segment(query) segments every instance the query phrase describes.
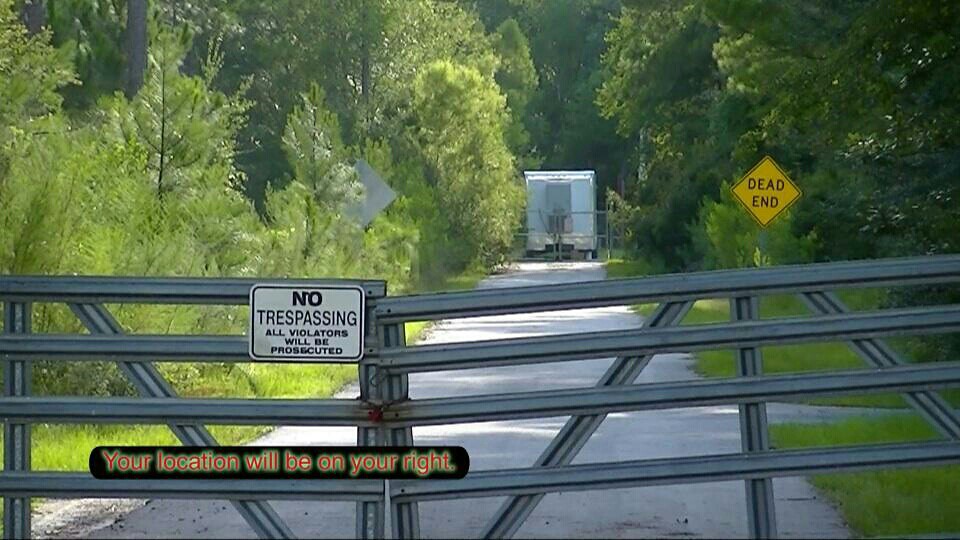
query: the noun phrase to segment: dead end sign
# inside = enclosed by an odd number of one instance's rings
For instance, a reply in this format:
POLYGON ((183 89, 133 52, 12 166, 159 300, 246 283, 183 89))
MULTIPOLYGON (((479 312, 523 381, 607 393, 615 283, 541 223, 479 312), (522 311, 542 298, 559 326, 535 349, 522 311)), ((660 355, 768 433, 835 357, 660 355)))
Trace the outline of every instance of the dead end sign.
POLYGON ((249 297, 250 315, 249 349, 250 357, 255 360, 284 360, 334 362, 346 363, 358 361, 363 357, 365 296, 362 288, 347 286, 329 286, 317 287, 258 284, 251 288, 249 297))
POLYGON ((755 166, 736 184, 731 189, 733 195, 762 227, 766 227, 777 217, 785 211, 802 196, 801 190, 787 175, 771 157, 766 156, 755 166))

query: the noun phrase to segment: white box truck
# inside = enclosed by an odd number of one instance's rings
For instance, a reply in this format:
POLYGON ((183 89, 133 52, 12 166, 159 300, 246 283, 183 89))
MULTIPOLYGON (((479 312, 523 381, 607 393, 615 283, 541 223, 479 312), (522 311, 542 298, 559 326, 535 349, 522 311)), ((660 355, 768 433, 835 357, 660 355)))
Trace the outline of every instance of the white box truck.
POLYGON ((527 233, 526 250, 529 257, 547 252, 561 253, 567 251, 579 251, 587 258, 595 259, 597 254, 595 179, 595 170, 562 170, 558 171, 524 171, 527 193, 527 233))

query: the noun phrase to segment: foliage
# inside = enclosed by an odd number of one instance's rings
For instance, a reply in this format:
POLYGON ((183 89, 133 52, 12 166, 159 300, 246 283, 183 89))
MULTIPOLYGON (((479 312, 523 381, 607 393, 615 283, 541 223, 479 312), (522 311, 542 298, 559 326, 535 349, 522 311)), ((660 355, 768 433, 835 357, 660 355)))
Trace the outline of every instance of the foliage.
POLYGON ((618 231, 622 235, 621 242, 625 245, 627 254, 634 259, 642 259, 634 248, 637 244, 636 241, 637 233, 634 229, 634 225, 638 222, 638 215, 639 209, 613 190, 607 190, 607 196, 606 207, 608 212, 607 218, 609 222, 611 231, 618 231))
POLYGON ((706 266, 713 268, 734 268, 804 263, 812 262, 816 246, 816 236, 813 231, 802 237, 795 236, 791 229, 792 222, 790 210, 765 229, 760 229, 729 191, 729 184, 723 184, 720 201, 706 200, 700 210, 700 218, 693 228, 694 242, 700 241, 708 243, 698 249, 706 256, 706 266))
POLYGON ((694 251, 690 227, 704 198, 715 198, 720 181, 733 175, 728 162, 731 143, 727 132, 737 124, 729 120, 736 112, 735 102, 730 101, 712 111, 709 106, 715 101, 718 75, 711 48, 718 34, 717 25, 704 18, 702 7, 695 2, 671 2, 655 4, 641 3, 623 8, 616 27, 606 36, 610 48, 604 53, 604 63, 608 76, 596 98, 606 116, 616 119, 621 134, 639 140, 634 154, 639 164, 637 181, 628 186, 626 198, 638 211, 634 213, 635 248, 675 269, 703 266, 701 254, 694 251))
POLYGON ((504 97, 493 82, 475 69, 445 61, 430 64, 417 79, 414 86, 414 106, 418 122, 416 135, 431 173, 448 226, 448 233, 462 240, 455 255, 466 263, 475 252, 481 261, 491 264, 500 262, 508 251, 523 203, 523 193, 513 166, 513 158, 503 139, 504 125, 507 121, 504 97))
POLYGON ((3 76, 0 80, 0 121, 6 127, 12 127, 16 122, 43 115, 59 108, 63 98, 56 92, 62 87, 74 81, 72 69, 65 57, 48 44, 49 35, 44 33, 30 37, 17 19, 12 0, 3 0, 0 4, 0 72, 3 76))
POLYGON ((95 105, 97 99, 122 88, 124 71, 124 53, 123 48, 125 12, 125 2, 112 2, 92 0, 58 0, 46 2, 51 42, 68 58, 76 73, 79 84, 67 87, 62 92, 66 107, 70 109, 85 109, 95 105))
POLYGON ((533 144, 545 168, 596 169, 600 194, 626 174, 630 146, 615 130, 616 123, 601 116, 596 100, 596 92, 603 82, 600 58, 606 46, 604 36, 613 26, 615 16, 620 10, 620 0, 552 0, 543 2, 517 2, 517 18, 529 39, 532 56, 538 73, 539 86, 529 105, 530 118, 526 121, 533 144))
POLYGON ((956 194, 958 161, 956 124, 940 120, 957 112, 958 101, 945 90, 957 76, 954 59, 960 50, 947 36, 958 34, 960 14, 955 7, 936 2, 883 1, 874 5, 852 2, 810 4, 798 1, 739 0, 730 2, 692 0, 664 3, 629 1, 607 38, 610 46, 603 59, 609 75, 598 97, 604 113, 617 120, 622 134, 641 139, 636 151, 643 171, 627 199, 639 207, 637 227, 651 232, 637 239, 638 248, 661 256, 675 268, 700 266, 706 254, 697 235, 704 221, 694 219, 704 204, 714 204, 720 185, 746 170, 765 153, 773 153, 801 184, 806 196, 793 212, 792 227, 795 238, 817 237, 814 257, 835 259, 956 251, 947 228, 957 222, 956 194))
MULTIPOLYGON (((634 251, 663 262, 672 270, 955 252, 960 209, 955 203, 960 187, 960 140, 955 119, 960 103, 948 89, 960 75, 956 61, 960 48, 951 36, 960 35, 960 8, 934 1, 820 2, 757 0, 683 0, 661 3, 627 1, 608 40, 604 61, 607 77, 597 98, 605 115, 616 120, 622 135, 637 139, 638 173, 624 197, 631 211, 634 251), (766 232, 767 249, 759 249, 760 232, 726 195, 725 184, 735 180, 766 154, 772 154, 804 191, 804 198, 766 232)), ((918 342, 914 350, 920 358, 950 358, 960 349, 955 338, 918 342)), ((891 296, 889 302, 900 305, 955 298, 954 289, 935 292, 918 290, 891 296)))
POLYGON ((137 141, 148 153, 148 167, 152 172, 157 198, 162 200, 167 195, 182 196, 189 192, 199 193, 218 184, 243 185, 240 175, 233 165, 236 132, 242 127, 248 103, 238 95, 228 96, 210 88, 221 67, 221 59, 215 51, 204 65, 202 76, 184 76, 180 71, 182 60, 190 46, 190 35, 183 29, 175 33, 155 28, 150 44, 145 85, 131 102, 115 98, 105 106, 120 139, 137 141))
POLYGON ((345 162, 346 151, 340 139, 339 123, 336 116, 324 108, 324 95, 319 86, 314 84, 302 98, 303 103, 295 108, 288 119, 283 139, 284 149, 293 168, 294 178, 311 189, 314 198, 321 207, 334 217, 339 217, 346 206, 359 202, 363 197, 363 187, 355 170, 345 162))
POLYGON ((522 156, 521 169, 537 168, 539 160, 532 154, 533 150, 530 146, 530 136, 524 122, 526 121, 528 105, 538 84, 536 70, 533 64, 527 40, 515 19, 508 19, 497 27, 496 50, 500 57, 501 62, 496 74, 496 81, 505 95, 510 115, 505 136, 509 146, 518 156, 522 156))
MULTIPOLYGON (((517 173, 524 167, 596 169, 616 228, 624 232, 631 255, 660 271, 956 252, 960 214, 960 137, 955 82, 960 76, 960 6, 936 1, 814 2, 799 0, 489 0, 177 1, 152 1, 145 87, 131 100, 117 94, 123 80, 125 1, 47 0, 47 29, 30 37, 18 20, 14 0, 0 0, 0 271, 22 273, 89 273, 147 275, 375 276, 389 278, 392 290, 414 290, 470 267, 490 268, 503 261, 520 216, 523 196, 517 173), (800 186, 805 197, 762 234, 729 197, 727 186, 765 154, 772 154, 800 186), (398 194, 397 200, 366 230, 345 219, 345 209, 363 195, 352 165, 359 157, 371 162, 398 194)), ((239 327, 235 313, 128 306, 117 312, 130 330, 226 332, 239 327)), ((38 305, 37 329, 79 329, 69 312, 38 305)), ((891 305, 953 299, 955 288, 891 294, 891 305)), ((959 349, 955 339, 916 343, 921 358, 951 357, 959 349)), ((179 367, 181 380, 190 381, 202 368, 179 367)), ((99 393, 112 383, 108 380, 88 383, 99 393)))

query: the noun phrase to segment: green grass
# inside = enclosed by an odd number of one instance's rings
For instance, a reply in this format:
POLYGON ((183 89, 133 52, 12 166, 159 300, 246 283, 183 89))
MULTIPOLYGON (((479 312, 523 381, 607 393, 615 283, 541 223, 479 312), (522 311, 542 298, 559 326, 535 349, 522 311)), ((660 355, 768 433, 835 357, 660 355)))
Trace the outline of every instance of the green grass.
POLYGON ((416 321, 406 323, 404 328, 406 341, 407 344, 413 344, 421 338, 424 332, 431 323, 430 321, 416 321))
MULTIPOLYGON (((223 397, 242 398, 259 397, 282 398, 305 397, 328 397, 356 376, 356 369, 346 365, 247 364, 237 366, 226 375, 219 371, 211 372, 185 384, 176 385, 180 395, 184 397, 223 397)), ((165 425, 91 425, 35 424, 31 430, 32 452, 32 469, 37 470, 76 471, 86 470, 89 453, 94 447, 102 445, 179 445, 178 441, 165 425)), ((208 428, 221 445, 243 444, 271 430, 269 426, 232 426, 216 425, 208 428)))
POLYGON ((616 258, 612 258, 606 262, 607 279, 635 277, 655 273, 651 265, 645 261, 639 260, 629 260, 616 258))
MULTIPOLYGON (((845 343, 825 342, 799 345, 770 346, 761 348, 764 373, 778 374, 838 370, 862 369, 867 366, 845 343)), ((703 377, 735 377, 735 350, 714 350, 698 352, 695 356, 694 370, 703 377)), ((713 324, 730 321, 729 299, 704 299, 696 302, 681 324, 686 325, 713 324)), ((874 394, 867 395, 817 398, 803 401, 810 404, 895 408, 907 405, 898 394, 874 394)), ((760 298, 760 315, 762 319, 806 316, 810 313, 795 295, 774 295, 760 298)), ((881 292, 874 290, 852 290, 839 292, 841 299, 853 310, 869 309, 878 305, 881 299, 881 292)), ((611 271, 618 277, 646 274, 647 264, 635 261, 617 261, 612 265, 608 265, 608 278, 611 271)), ((652 313, 656 306, 652 304, 632 306, 636 313, 646 316, 652 313)))
MULTIPOLYGON (((927 533, 960 531, 960 499, 957 495, 960 484, 960 466, 936 467, 812 476, 811 482, 837 505, 849 525, 859 534, 866 536, 916 535, 927 533)), ((887 417, 860 417, 829 424, 787 424, 770 426, 774 445, 778 448, 791 448, 916 441, 936 439, 936 434, 924 421, 912 414, 898 414, 887 417)))
MULTIPOLYGON (((94 447, 104 445, 180 445, 167 426, 120 425, 46 425, 34 426, 32 436, 33 445, 32 458, 32 469, 37 470, 73 471, 86 470, 89 453, 94 447)), ((269 426, 212 426, 208 428, 221 445, 242 444, 270 430, 269 426)))
MULTIPOLYGON (((238 398, 269 397, 282 398, 305 397, 322 397, 331 395, 356 376, 356 368, 348 365, 311 364, 248 363, 250 364, 233 364, 229 370, 202 370, 195 377, 187 378, 180 375, 175 381, 175 386, 179 394, 184 397, 231 397, 238 398)), ((158 364, 163 370, 164 364, 158 364)))

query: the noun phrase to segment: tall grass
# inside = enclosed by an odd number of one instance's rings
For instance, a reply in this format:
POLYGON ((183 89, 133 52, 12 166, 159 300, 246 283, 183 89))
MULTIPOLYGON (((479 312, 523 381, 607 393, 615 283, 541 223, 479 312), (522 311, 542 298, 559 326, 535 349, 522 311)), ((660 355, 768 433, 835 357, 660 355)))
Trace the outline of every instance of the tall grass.
MULTIPOLYGON (((858 533, 865 536, 891 536, 960 531, 960 499, 957 495, 960 484, 960 466, 947 466, 868 472, 821 475, 812 477, 811 481, 837 505, 849 525, 858 533)), ((787 424, 770 426, 772 438, 776 448, 799 448, 862 444, 920 441, 937 439, 937 435, 925 421, 913 414, 898 414, 889 416, 853 418, 830 424, 787 424)))
MULTIPOLYGON (((864 369, 867 365, 844 343, 830 342, 796 345, 768 346, 761 348, 764 374, 778 374, 857 369, 864 369)), ((735 350, 712 350, 696 352, 694 369, 697 374, 706 377, 731 377, 736 375, 735 350)), ((872 394, 867 395, 828 397, 802 400, 806 403, 822 405, 896 408, 907 405, 898 394, 872 394)), ((730 322, 729 299, 703 299, 697 301, 681 324, 685 326, 730 322)), ((771 295, 760 298, 760 318, 767 319, 797 317, 809 315, 809 311, 795 295, 771 295)), ((872 309, 881 304, 883 291, 870 289, 841 291, 839 296, 852 310, 872 309)), ((613 267, 613 273, 624 277, 631 272, 641 272, 649 266, 645 263, 634 261, 619 261, 613 267)), ((633 310, 644 317, 650 315, 656 307, 652 304, 634 305, 633 310)), ((902 342, 893 341, 895 345, 905 348, 902 342)), ((608 277, 611 268, 608 264, 608 277)))

